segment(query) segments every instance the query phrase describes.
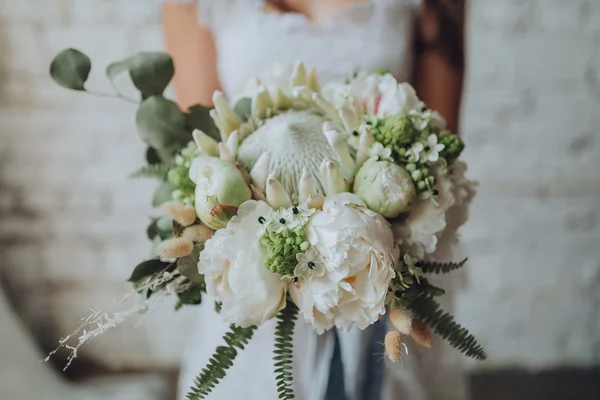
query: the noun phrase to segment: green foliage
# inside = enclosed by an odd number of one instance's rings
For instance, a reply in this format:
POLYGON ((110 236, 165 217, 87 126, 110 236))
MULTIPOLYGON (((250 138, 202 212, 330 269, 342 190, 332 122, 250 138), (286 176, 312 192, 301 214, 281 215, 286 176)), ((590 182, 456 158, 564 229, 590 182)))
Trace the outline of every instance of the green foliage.
POLYGON ((91 70, 91 61, 88 56, 77 50, 70 48, 60 52, 52 61, 50 67, 50 75, 58 84, 66 88, 81 91, 85 91, 84 85, 88 78, 91 70))
POLYGON ((245 121, 249 118, 251 114, 251 110, 252 100, 249 98, 243 98, 239 100, 235 104, 234 108, 235 112, 245 121))
POLYGON ((200 254, 204 246, 195 246, 191 254, 185 257, 181 258, 177 262, 177 269, 180 273, 191 281, 200 284, 204 284, 204 277, 198 273, 198 265, 200 254))
POLYGON ((153 197, 152 204, 155 208, 166 202, 172 200, 172 195, 174 188, 167 182, 163 182, 156 190, 153 197))
POLYGON ((155 95, 161 95, 171 80, 174 74, 174 66, 172 58, 167 53, 153 52, 141 52, 132 58, 129 68, 129 74, 135 86, 139 89, 142 94, 143 98, 155 95))
POLYGON ((152 260, 145 261, 136 266, 130 277, 127 281, 134 283, 140 282, 143 279, 158 273, 166 269, 170 264, 156 259, 150 259, 152 260))
POLYGON ((221 140, 220 134, 210 114, 211 108, 198 104, 190 107, 185 115, 186 123, 190 131, 197 129, 202 131, 212 138, 217 141, 221 140))
POLYGON ((450 345, 456 348, 467 356, 479 360, 483 360, 488 357, 482 347, 478 344, 474 336, 469 333, 467 329, 456 323, 451 315, 443 311, 438 303, 433 298, 426 294, 422 294, 415 297, 414 300, 406 304, 407 308, 411 311, 414 317, 430 327, 439 335, 448 341, 450 345))
POLYGON ((130 174, 129 178, 155 178, 163 181, 165 180, 170 169, 168 165, 160 164, 150 164, 142 167, 130 174))
POLYGON ((186 305, 199 305, 201 304, 203 292, 205 292, 204 286, 199 284, 193 284, 190 288, 183 292, 177 294, 178 296, 178 301, 175 307, 176 311, 180 309, 186 305))
POLYGON ((106 70, 106 74, 114 87, 114 79, 123 72, 128 71, 133 83, 142 94, 143 99, 147 98, 153 95, 162 95, 162 94, 174 75, 174 66, 172 58, 168 54, 157 52, 142 52, 133 56, 109 65, 106 70))
POLYGON ((274 362, 276 379, 279 396, 279 399, 286 400, 290 400, 295 398, 293 391, 293 336, 295 324, 298 314, 298 309, 294 303, 289 300, 286 306, 277 316, 277 325, 275 331, 275 339, 274 362))
POLYGON ((200 400, 206 398, 212 390, 226 374, 226 370, 232 366, 239 350, 243 350, 255 332, 256 327, 242 328, 231 325, 229 332, 224 335, 225 346, 219 346, 211 358, 208 364, 195 380, 195 384, 187 395, 187 399, 192 400, 200 400))
POLYGON ((453 271, 459 269, 465 265, 468 259, 466 257, 464 260, 458 263, 449 262, 447 263, 441 263, 425 261, 419 261, 416 265, 421 269, 423 273, 432 273, 437 274, 444 273, 448 273, 453 271))
POLYGON ((175 103, 160 96, 151 96, 141 103, 136 114, 136 122, 138 130, 143 140, 152 147, 158 149, 170 148, 179 145, 182 147, 191 139, 191 133, 186 132, 185 121, 185 117, 179 108, 175 103))

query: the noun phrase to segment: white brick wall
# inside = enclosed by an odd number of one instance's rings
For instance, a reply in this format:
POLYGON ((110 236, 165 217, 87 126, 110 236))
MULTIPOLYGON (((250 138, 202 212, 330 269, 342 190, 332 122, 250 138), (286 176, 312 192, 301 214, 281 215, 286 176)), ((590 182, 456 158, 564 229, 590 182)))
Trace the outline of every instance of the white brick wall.
MULTIPOLYGON (((595 162, 600 156, 600 113, 600 3, 596 0, 471 0, 469 53, 470 65, 465 96, 463 134, 467 142, 466 160, 470 163, 470 175, 483 183, 469 223, 463 230, 464 243, 472 262, 454 297, 457 317, 477 334, 490 353, 490 361, 477 367, 587 365, 599 362, 600 295, 595 289, 600 281, 600 180, 595 162)), ((148 204, 153 183, 126 180, 126 174, 142 163, 143 148, 133 127, 133 108, 126 104, 66 91, 55 86, 48 77, 48 61, 62 47, 77 47, 90 54, 95 62, 90 85, 100 90, 109 89, 102 75, 105 64, 140 50, 156 50, 162 46, 155 1, 141 0, 0 0, 0 166, 0 261, 5 282, 16 296, 17 307, 40 340, 47 345, 70 331, 91 306, 118 308, 110 302, 129 288, 124 282, 132 265, 150 250, 142 232, 151 210, 148 204)), ((175 367, 193 312, 173 313, 167 308, 139 328, 117 330, 89 344, 86 355, 115 368, 175 367)))

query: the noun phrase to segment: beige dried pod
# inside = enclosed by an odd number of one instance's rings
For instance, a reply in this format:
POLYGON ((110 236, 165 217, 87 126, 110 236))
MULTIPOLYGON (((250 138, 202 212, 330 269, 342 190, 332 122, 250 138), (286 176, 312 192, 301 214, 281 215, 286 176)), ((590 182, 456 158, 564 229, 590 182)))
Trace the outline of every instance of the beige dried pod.
POLYGON ((426 348, 431 348, 431 332, 429 327, 422 322, 418 320, 412 320, 412 330, 410 335, 413 340, 419 345, 426 348))
POLYGON ((385 354, 392 363, 398 363, 402 358, 403 345, 402 340, 401 333, 396 331, 391 331, 386 334, 384 342, 385 350, 385 354))
POLYGON ((160 243, 157 247, 157 255, 162 259, 166 259, 181 258, 187 256, 192 253, 193 249, 193 242, 186 238, 174 238, 172 239, 168 239, 160 243))
POLYGON ((213 230, 202 224, 198 224, 196 225, 190 226, 185 229, 180 237, 193 241, 192 242, 203 244, 214 235, 215 232, 213 230))
POLYGON ((406 335, 410 335, 412 331, 412 317, 409 311, 405 309, 401 308, 396 308, 391 311, 389 315, 390 321, 395 328, 401 333, 406 335))
POLYGON ((188 226, 194 223, 196 219, 196 215, 194 207, 190 205, 185 205, 181 203, 174 201, 164 203, 161 207, 162 211, 171 218, 178 223, 183 226, 188 226))

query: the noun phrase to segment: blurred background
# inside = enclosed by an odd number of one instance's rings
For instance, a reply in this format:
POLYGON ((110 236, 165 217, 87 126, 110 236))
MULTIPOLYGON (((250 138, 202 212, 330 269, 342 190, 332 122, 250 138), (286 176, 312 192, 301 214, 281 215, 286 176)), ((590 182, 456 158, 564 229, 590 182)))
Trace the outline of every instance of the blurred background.
MULTIPOLYGON (((64 47, 75 47, 90 55, 94 63, 88 87, 103 91, 110 89, 104 75, 105 65, 139 51, 164 49, 159 20, 160 7, 155 0, 0 0, 0 273, 3 291, 11 304, 0 307, 0 342, 0 400, 53 399, 51 387, 65 388, 66 382, 85 382, 85 386, 76 385, 74 399, 100 398, 108 394, 106 382, 124 399, 173 399, 178 363, 194 313, 189 309, 174 313, 168 305, 135 326, 135 320, 89 343, 66 373, 58 372, 65 365, 63 352, 48 365, 37 363, 95 307, 117 311, 115 300, 130 290, 125 282, 132 267, 151 250, 143 230, 153 212, 148 202, 156 183, 126 179, 128 173, 143 164, 144 147, 134 130, 135 106, 115 100, 97 98, 59 88, 48 76, 49 61, 64 47), (22 381, 23 387, 32 386, 32 378, 44 388, 30 395, 8 396, 6 384, 22 381)), ((468 61, 461 133, 468 147, 463 156, 469 165, 469 176, 481 184, 462 238, 471 263, 457 282, 452 304, 457 319, 474 332, 489 354, 489 361, 474 364, 461 358, 455 368, 464 368, 472 399, 600 399, 600 129, 600 0, 471 0, 469 6, 468 61)))

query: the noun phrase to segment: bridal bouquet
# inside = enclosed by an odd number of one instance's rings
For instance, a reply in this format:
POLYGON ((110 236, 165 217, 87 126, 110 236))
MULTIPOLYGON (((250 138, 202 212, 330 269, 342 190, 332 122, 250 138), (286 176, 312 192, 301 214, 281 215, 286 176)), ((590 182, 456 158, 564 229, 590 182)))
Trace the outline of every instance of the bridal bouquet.
MULTIPOLYGON (((292 399, 292 336, 296 318, 304 318, 320 334, 331 329, 367 328, 387 314, 393 329, 385 335, 385 353, 392 362, 400 361, 406 348, 405 337, 411 336, 415 343, 429 348, 431 332, 435 332, 468 356, 484 360, 485 354, 472 335, 441 309, 436 299, 445 291, 429 282, 427 275, 451 272, 463 266, 465 261, 439 260, 439 254, 455 240, 456 229, 465 219, 451 226, 449 213, 459 213, 474 193, 473 184, 464 178, 465 165, 458 160, 464 145, 459 137, 446 130, 443 118, 420 101, 412 87, 384 71, 352 74, 347 80, 320 85, 315 69, 308 71, 299 62, 288 77, 254 82, 246 96, 232 105, 219 91, 213 95, 214 109, 197 105, 184 112, 162 94, 175 72, 170 56, 160 53, 142 53, 107 67, 110 80, 125 71, 142 95, 136 117, 137 128, 148 147, 146 165, 132 175, 139 177, 157 177, 161 182, 152 202, 164 212, 146 230, 154 244, 156 257, 141 263, 133 270, 130 280, 143 300, 140 312, 154 298, 172 294, 178 297, 177 308, 211 299, 223 319, 232 326, 189 392, 188 399, 204 399, 225 374, 235 358, 265 321, 276 318, 277 326, 274 341, 274 374, 281 399, 292 399)), ((83 91, 92 65, 88 56, 69 48, 52 60, 51 75, 63 87, 83 91)), ((96 329, 82 331, 78 346, 123 319, 95 314, 83 323, 98 325, 96 329)), ((115 97, 128 98, 115 87, 115 97)))

